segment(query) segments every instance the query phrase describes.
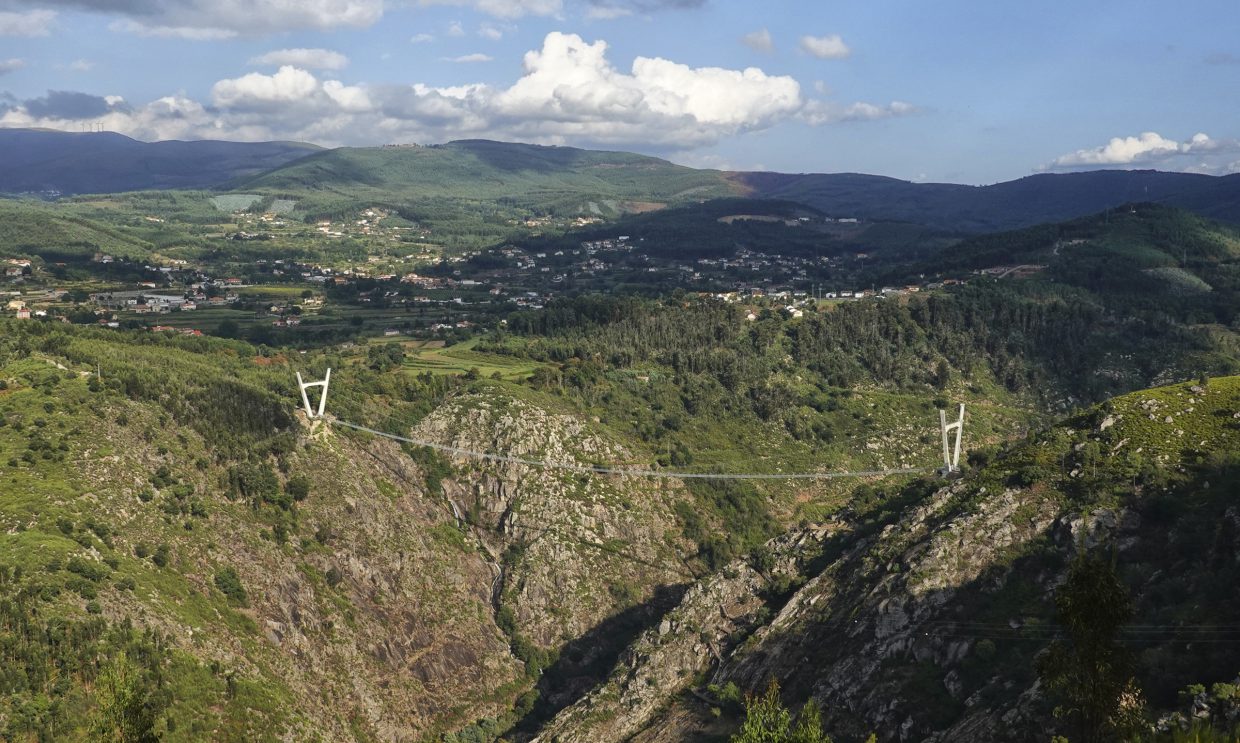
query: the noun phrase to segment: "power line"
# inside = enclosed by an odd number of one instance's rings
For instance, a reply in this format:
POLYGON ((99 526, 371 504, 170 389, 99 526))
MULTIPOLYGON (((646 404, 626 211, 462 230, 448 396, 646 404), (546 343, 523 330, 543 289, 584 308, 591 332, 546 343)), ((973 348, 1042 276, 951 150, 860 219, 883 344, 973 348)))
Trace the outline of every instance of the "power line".
POLYGON ((520 464, 547 469, 554 469, 578 473, 674 479, 754 480, 833 479, 852 477, 868 477, 933 472, 933 468, 902 468, 875 470, 808 473, 728 473, 682 472, 633 468, 586 465, 539 460, 472 450, 396 435, 331 417, 333 423, 386 438, 474 459, 520 464))

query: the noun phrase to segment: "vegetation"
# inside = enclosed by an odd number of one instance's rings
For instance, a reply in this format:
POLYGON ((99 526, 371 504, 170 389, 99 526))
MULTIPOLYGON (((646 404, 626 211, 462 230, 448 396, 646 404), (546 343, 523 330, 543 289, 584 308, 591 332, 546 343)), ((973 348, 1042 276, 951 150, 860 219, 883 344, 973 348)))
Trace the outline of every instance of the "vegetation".
POLYGON ((1123 645, 1119 631, 1132 615, 1131 600, 1115 569, 1114 557, 1082 550, 1070 565, 1065 582, 1056 593, 1057 618, 1067 633, 1067 641, 1053 641, 1039 660, 1039 672, 1048 691, 1065 699, 1065 703, 1056 709, 1056 714, 1074 718, 1079 732, 1077 738, 1085 743, 1098 743, 1111 735, 1135 732, 1140 722, 1141 709, 1140 692, 1133 679, 1131 654, 1123 645))
POLYGON ((739 731, 730 739, 730 743, 830 743, 831 739, 822 731, 820 710, 816 702, 811 700, 803 706, 794 723, 790 711, 781 704, 778 684, 772 680, 763 694, 746 696, 745 718, 739 731))

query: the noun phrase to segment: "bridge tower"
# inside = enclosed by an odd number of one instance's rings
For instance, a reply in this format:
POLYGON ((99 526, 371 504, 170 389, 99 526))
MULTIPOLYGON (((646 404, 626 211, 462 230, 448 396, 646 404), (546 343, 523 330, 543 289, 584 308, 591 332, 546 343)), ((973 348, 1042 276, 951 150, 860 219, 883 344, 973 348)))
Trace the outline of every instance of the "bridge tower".
POLYGON ((945 475, 959 471, 959 461, 961 450, 961 444, 965 414, 965 406, 962 402, 959 406, 959 415, 956 421, 949 423, 947 419, 947 414, 945 410, 939 409, 943 457, 944 465, 942 471, 945 475), (950 440, 950 435, 954 432, 954 445, 950 440))
POLYGON ((307 417, 312 420, 323 418, 327 399, 331 373, 331 369, 327 368, 325 379, 317 382, 304 382, 300 372, 295 372, 300 391, 301 397, 307 417), (306 391, 314 387, 322 387, 321 395, 317 407, 312 407, 306 391))

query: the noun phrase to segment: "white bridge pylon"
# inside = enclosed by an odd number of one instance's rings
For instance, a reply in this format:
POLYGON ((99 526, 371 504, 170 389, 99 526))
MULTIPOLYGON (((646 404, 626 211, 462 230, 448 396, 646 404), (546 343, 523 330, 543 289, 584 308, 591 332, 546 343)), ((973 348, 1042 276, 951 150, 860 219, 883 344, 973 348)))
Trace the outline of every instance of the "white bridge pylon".
POLYGON ((959 461, 961 450, 961 444, 965 414, 965 406, 962 402, 959 406, 959 418, 950 424, 947 420, 947 414, 945 410, 939 409, 942 439, 944 469, 946 473, 959 471, 959 461), (954 431, 955 435, 954 446, 949 442, 949 435, 954 431))
POLYGON ((304 382, 300 372, 296 372, 296 377, 299 385, 301 397, 307 417, 312 420, 323 418, 328 394, 328 388, 330 381, 331 369, 327 368, 325 379, 317 382, 304 382), (322 387, 321 395, 316 409, 312 407, 307 392, 307 388, 322 387))

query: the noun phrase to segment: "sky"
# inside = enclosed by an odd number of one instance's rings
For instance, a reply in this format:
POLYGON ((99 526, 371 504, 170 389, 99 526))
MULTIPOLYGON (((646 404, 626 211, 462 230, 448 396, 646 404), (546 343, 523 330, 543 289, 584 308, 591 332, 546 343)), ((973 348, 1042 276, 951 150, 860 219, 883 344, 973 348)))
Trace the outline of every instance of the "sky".
POLYGON ((0 125, 83 131, 102 128, 142 139, 301 140, 328 146, 358 146, 480 138, 636 151, 696 167, 793 172, 864 172, 917 181, 988 184, 1038 173, 1103 168, 1150 168, 1221 175, 1240 171, 1240 5, 1233 0, 980 3, 973 0, 744 0, 0 0, 0 125))

